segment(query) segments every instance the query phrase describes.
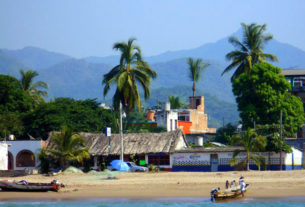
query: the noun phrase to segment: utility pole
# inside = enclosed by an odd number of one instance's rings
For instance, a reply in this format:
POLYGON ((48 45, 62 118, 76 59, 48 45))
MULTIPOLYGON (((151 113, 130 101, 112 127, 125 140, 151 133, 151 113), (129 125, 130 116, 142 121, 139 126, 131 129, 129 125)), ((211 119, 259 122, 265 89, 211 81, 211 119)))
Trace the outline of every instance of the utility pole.
POLYGON ((121 161, 124 161, 124 150, 123 135, 123 131, 122 116, 122 104, 120 101, 120 129, 121 145, 121 155, 120 157, 121 161))
POLYGON ((280 170, 282 170, 282 109, 280 112, 280 170))

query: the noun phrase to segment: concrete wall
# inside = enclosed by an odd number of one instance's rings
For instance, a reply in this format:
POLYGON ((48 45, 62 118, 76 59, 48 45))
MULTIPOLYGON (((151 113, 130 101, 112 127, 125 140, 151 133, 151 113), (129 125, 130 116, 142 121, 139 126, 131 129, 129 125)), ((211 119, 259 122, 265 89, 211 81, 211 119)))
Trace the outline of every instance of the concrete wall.
POLYGON ((39 140, 25 140, 23 141, 7 141, 7 144, 10 144, 10 146, 8 149, 8 151, 12 153, 14 162, 13 167, 14 170, 23 170, 27 168, 30 169, 34 169, 38 167, 39 163, 38 155, 37 154, 42 147, 43 143, 43 141, 39 140), (17 167, 16 164, 16 158, 19 152, 24 151, 22 150, 27 150, 31 152, 35 155, 35 167, 17 167))
POLYGON ((178 127, 178 112, 171 110, 169 111, 165 111, 159 112, 155 114, 155 119, 159 127, 161 126, 166 128, 168 133, 170 131, 175 131, 178 127))
POLYGON ((0 170, 7 170, 8 168, 8 145, 5 143, 0 143, 0 170))
MULTIPOLYGON (((230 166, 230 161, 233 155, 233 152, 205 152, 207 153, 201 152, 203 153, 175 153, 170 156, 171 161, 172 171, 211 171, 211 166, 210 161, 211 154, 217 154, 218 158, 218 165, 217 167, 218 171, 229 171, 234 170, 234 166, 230 166)), ((301 169, 302 167, 303 152, 294 148, 292 153, 282 153, 283 166, 283 170, 301 169)), ((264 153, 255 153, 265 157, 267 166, 271 170, 279 170, 280 162, 280 153, 270 153, 266 152, 264 153)), ((250 169, 257 170, 258 168, 251 159, 250 162, 250 169)), ((237 158, 245 158, 247 154, 241 153, 237 158)))

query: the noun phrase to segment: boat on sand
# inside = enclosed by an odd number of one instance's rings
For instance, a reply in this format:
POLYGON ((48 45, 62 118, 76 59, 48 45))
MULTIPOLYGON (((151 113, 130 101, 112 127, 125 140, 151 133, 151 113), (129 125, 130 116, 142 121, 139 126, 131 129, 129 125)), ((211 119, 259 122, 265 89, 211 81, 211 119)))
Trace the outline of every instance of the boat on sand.
POLYGON ((34 183, 28 182, 24 180, 18 182, 9 180, 0 180, 0 187, 2 190, 3 191, 16 191, 35 192, 36 192, 57 191, 55 192, 59 191, 64 185, 55 180, 49 183, 34 183))
MULTIPOLYGON (((214 189, 211 191, 211 201, 219 201, 229 199, 235 199, 241 196, 242 196, 242 194, 240 186, 235 186, 224 190, 220 190, 214 189)), ((249 184, 245 184, 244 195, 249 187, 249 184)))

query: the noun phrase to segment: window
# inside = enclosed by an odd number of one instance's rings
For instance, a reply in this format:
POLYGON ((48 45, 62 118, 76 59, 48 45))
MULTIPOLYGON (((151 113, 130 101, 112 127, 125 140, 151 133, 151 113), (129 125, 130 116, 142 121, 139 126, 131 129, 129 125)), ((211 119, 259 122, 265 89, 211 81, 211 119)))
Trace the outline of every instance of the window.
POLYGON ((169 155, 150 155, 149 154, 148 159, 149 164, 158 165, 169 165, 170 163, 169 159, 169 155))
POLYGON ((173 125, 172 127, 173 122, 171 118, 170 121, 170 131, 173 131, 173 125))
POLYGON ((177 120, 175 120, 175 130, 177 130, 178 124, 177 120))
POLYGON ((19 167, 35 167, 35 156, 31 151, 27 150, 23 150, 19 152, 16 157, 16 166, 19 167))

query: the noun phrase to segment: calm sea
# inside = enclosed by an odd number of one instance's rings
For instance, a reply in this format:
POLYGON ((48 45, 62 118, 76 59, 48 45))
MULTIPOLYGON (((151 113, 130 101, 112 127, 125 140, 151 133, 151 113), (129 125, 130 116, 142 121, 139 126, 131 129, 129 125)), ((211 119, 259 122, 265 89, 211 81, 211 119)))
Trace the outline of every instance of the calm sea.
POLYGON ((108 199, 100 198, 92 199, 92 198, 84 200, 85 199, 80 199, 58 200, 54 199, 46 200, 38 200, 28 199, 9 201, 0 201, 0 207, 76 207, 80 206, 93 207, 206 207, 204 206, 213 207, 256 207, 305 207, 305 197, 287 197, 285 198, 246 198, 229 202, 217 203, 211 203, 208 198, 155 198, 151 199, 135 198, 114 198, 108 199))

